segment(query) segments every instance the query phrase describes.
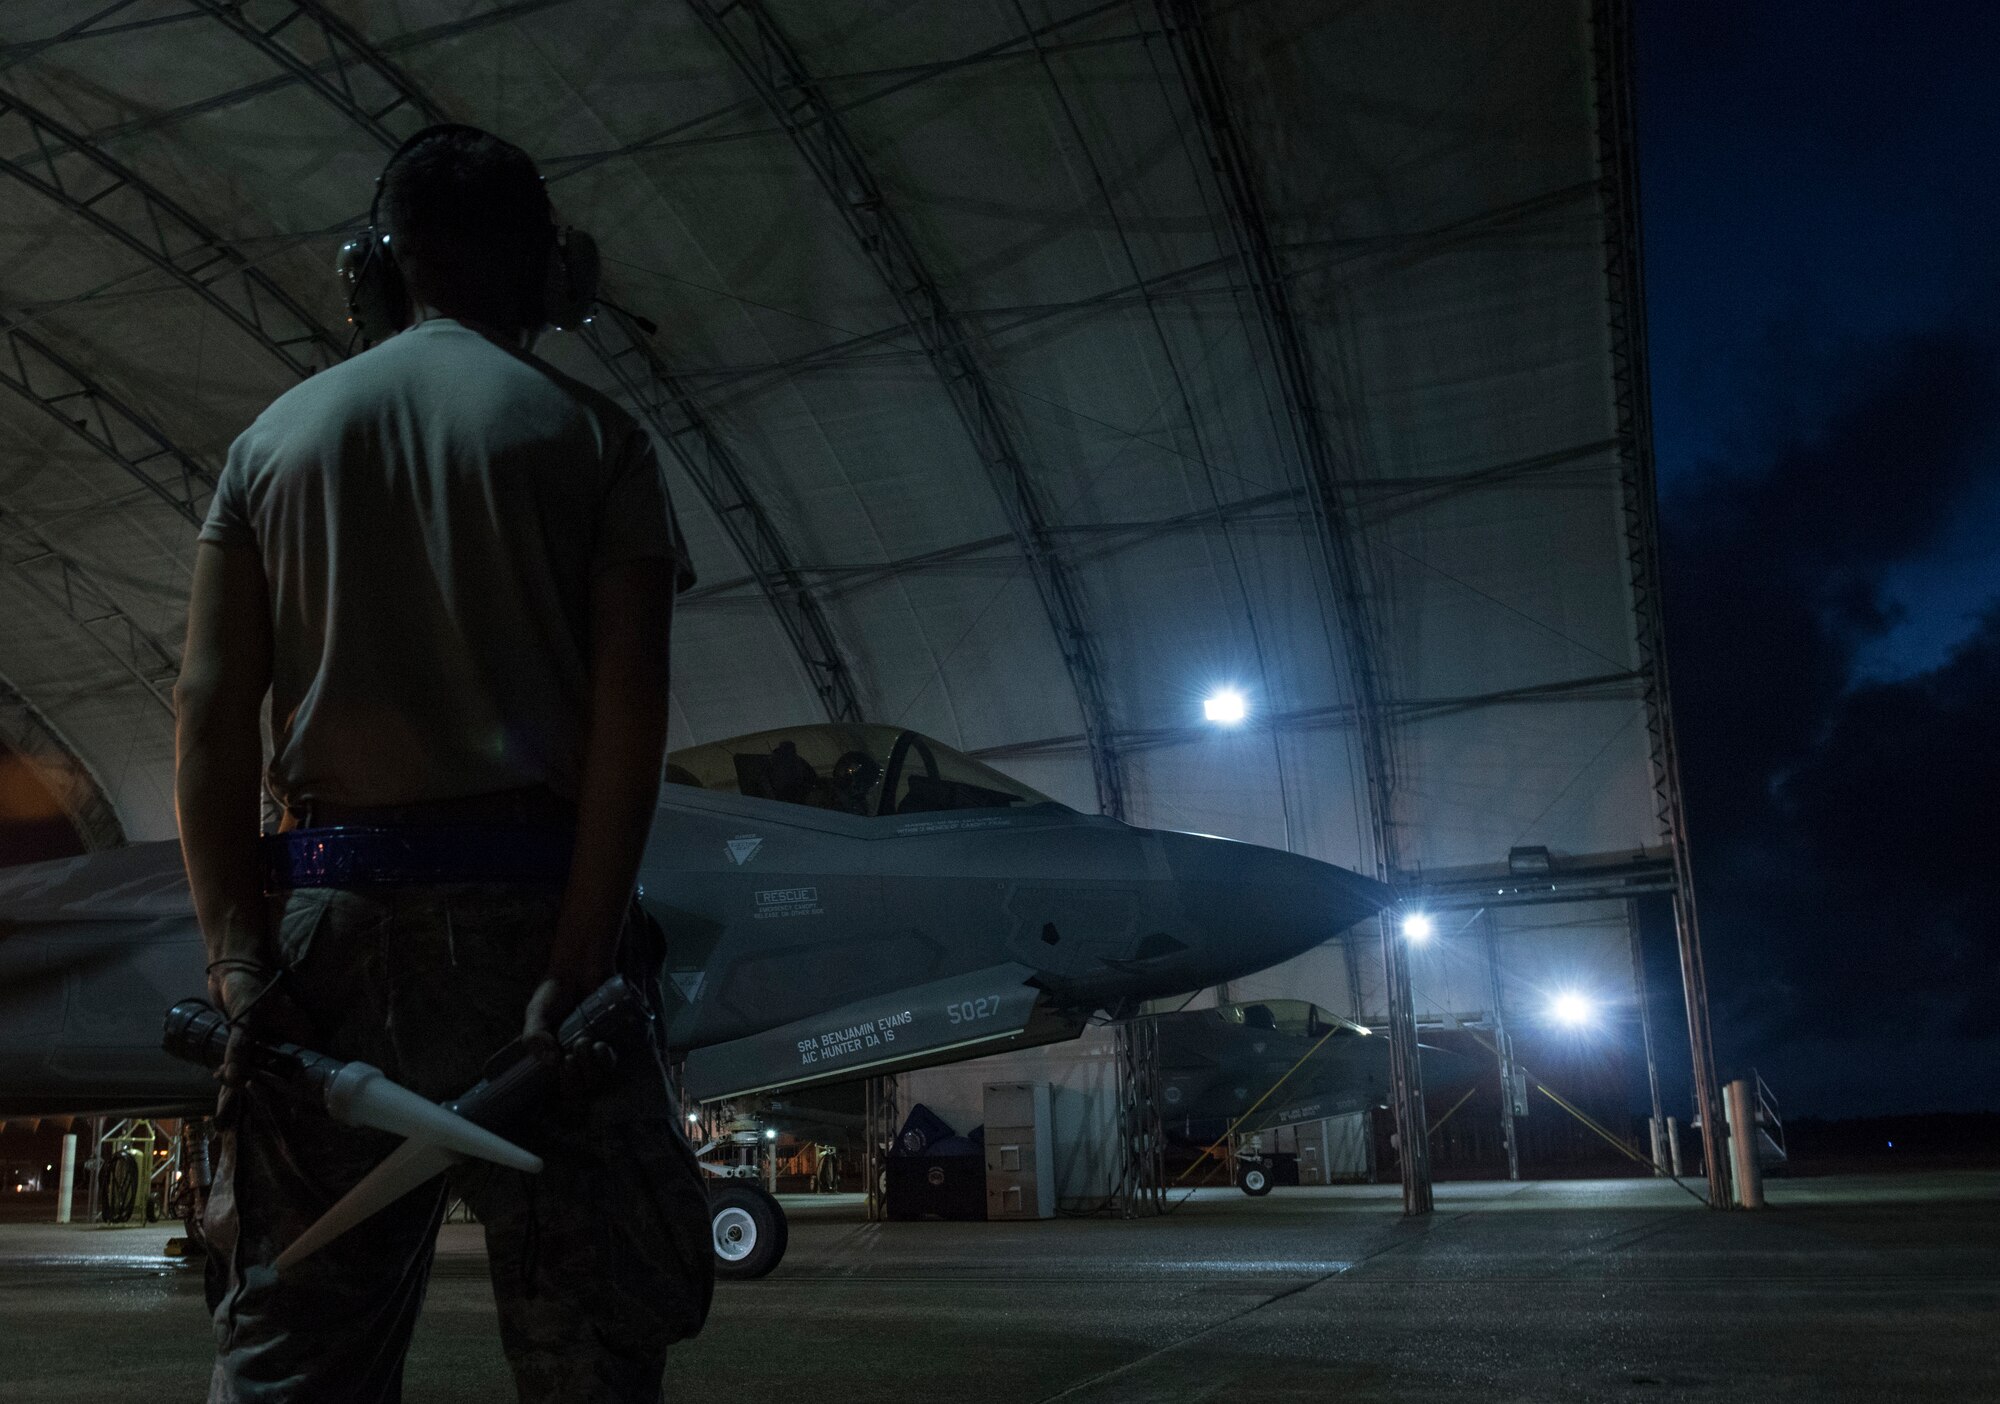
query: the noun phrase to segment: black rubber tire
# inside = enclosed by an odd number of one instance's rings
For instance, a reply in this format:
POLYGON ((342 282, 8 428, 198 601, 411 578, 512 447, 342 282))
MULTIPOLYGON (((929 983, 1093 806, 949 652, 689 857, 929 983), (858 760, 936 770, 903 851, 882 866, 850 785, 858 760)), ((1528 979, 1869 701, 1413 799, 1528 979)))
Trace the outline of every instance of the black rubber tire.
POLYGON ((1251 1197, 1261 1197, 1269 1194, 1273 1187, 1273 1181, 1269 1169, 1260 1162, 1244 1165, 1239 1176, 1239 1184, 1245 1194, 1251 1197))
POLYGON ((788 1243, 788 1223, 782 1207, 764 1189, 739 1181, 713 1183, 709 1190, 716 1277, 725 1280, 754 1280, 767 1275, 782 1262, 788 1243))
POLYGON ((140 1208, 141 1172, 138 1155, 126 1150, 111 1157, 106 1168, 102 1191, 102 1213, 104 1222, 118 1224, 129 1222, 140 1208))

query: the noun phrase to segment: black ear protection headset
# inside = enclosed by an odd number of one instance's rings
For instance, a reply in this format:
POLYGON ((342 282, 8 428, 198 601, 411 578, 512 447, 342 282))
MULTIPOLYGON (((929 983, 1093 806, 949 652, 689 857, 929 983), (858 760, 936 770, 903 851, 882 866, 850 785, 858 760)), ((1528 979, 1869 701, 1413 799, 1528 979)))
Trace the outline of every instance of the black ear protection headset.
MULTIPOLYGON (((465 124, 439 124, 416 132, 392 153, 375 184, 367 227, 355 238, 343 244, 336 258, 336 273, 346 293, 347 318, 369 345, 409 326, 414 310, 407 284, 391 250, 392 231, 382 229, 380 208, 387 177, 404 155, 429 138, 449 134, 490 135, 465 124)), ((546 326, 569 330, 585 322, 596 304, 601 268, 596 241, 586 232, 557 224, 549 204, 547 252, 541 270, 530 273, 524 301, 530 335, 546 326)))

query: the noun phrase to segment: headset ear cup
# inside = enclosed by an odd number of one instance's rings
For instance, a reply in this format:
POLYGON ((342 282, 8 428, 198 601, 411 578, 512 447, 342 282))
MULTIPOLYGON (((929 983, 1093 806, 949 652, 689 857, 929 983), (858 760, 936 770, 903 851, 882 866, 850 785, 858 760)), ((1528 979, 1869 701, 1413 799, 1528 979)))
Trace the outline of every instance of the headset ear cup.
POLYGON ((601 261, 595 240, 587 232, 566 227, 551 244, 543 291, 542 310, 545 323, 558 329, 572 329, 582 324, 595 308, 601 272, 601 261))
POLYGON ((409 293, 400 272, 372 226, 360 236, 343 244, 336 258, 336 274, 345 292, 348 321, 357 327, 365 343, 372 344, 403 329, 409 323, 411 312, 409 293))

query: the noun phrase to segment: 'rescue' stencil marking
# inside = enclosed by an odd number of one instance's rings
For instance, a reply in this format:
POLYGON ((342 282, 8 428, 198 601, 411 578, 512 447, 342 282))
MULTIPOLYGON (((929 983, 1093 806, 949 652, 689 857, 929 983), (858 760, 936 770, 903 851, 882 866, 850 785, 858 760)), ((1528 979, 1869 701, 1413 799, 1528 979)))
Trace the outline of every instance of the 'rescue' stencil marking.
POLYGON ((794 887, 755 891, 755 918, 762 919, 823 915, 824 909, 820 904, 817 887, 794 887))

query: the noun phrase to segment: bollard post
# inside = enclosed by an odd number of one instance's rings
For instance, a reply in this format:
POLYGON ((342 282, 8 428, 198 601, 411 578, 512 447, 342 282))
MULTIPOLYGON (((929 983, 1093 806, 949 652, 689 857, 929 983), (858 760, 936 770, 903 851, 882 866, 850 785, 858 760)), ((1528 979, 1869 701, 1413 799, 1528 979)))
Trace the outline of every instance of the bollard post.
POLYGON ((70 1224, 72 1217, 78 1135, 72 1131, 63 1137, 57 1216, 57 1224, 70 1224))
POLYGON ((1727 1085, 1725 1094, 1730 1116, 1732 1166, 1738 1207, 1756 1209, 1764 1207, 1760 1167, 1757 1154, 1757 1127, 1750 1087, 1747 1081, 1737 1080, 1727 1085))

